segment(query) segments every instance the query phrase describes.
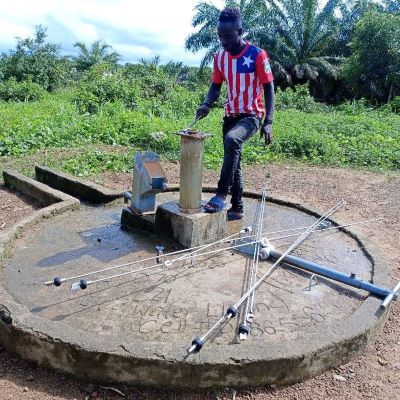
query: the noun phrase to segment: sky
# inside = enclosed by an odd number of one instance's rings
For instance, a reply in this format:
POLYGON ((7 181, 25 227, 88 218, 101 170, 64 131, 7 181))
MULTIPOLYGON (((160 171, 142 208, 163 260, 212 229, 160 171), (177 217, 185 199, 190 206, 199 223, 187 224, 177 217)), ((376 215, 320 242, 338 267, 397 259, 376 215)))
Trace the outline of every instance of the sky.
MULTIPOLYGON (((88 45, 97 40, 103 40, 122 56, 122 63, 135 62, 141 58, 151 58, 159 54, 162 64, 171 60, 180 61, 187 65, 198 66, 200 62, 204 52, 193 53, 185 50, 184 43, 187 36, 196 30, 191 26, 194 9, 199 0, 46 0, 0 0, 0 54, 14 48, 17 42, 16 37, 26 38, 33 37, 36 25, 40 24, 47 27, 47 41, 61 45, 62 55, 76 55, 77 51, 73 46, 74 42, 81 41, 88 45)), ((207 0, 219 8, 223 8, 224 0, 207 0)))

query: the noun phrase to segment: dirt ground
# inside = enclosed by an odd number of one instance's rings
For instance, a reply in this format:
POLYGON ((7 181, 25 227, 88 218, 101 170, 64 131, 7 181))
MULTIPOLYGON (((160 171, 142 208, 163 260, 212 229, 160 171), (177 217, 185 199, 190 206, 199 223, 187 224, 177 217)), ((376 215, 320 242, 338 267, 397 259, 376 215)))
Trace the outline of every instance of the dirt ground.
MULTIPOLYGON (((349 363, 305 382, 287 387, 272 387, 244 390, 229 389, 199 393, 162 392, 118 385, 106 388, 43 369, 13 356, 0 349, 0 399, 118 399, 123 398, 132 399, 239 399, 329 399, 400 399, 400 301, 396 301, 391 307, 388 319, 382 333, 366 352, 349 363)), ((293 165, 268 165, 245 168, 245 187, 261 191, 267 180, 271 197, 284 195, 295 201, 302 202, 324 212, 343 197, 347 202, 346 207, 336 215, 347 222, 379 217, 383 219, 361 228, 364 234, 372 236, 385 255, 391 269, 394 283, 400 280, 400 173, 383 175, 363 171, 293 165)), ((39 207, 38 203, 18 194, 0 187, 0 230, 4 230, 39 207)), ((109 173, 93 177, 108 187, 116 189, 129 189, 131 182, 130 174, 109 173)), ((164 165, 170 183, 179 183, 179 165, 173 163, 164 165)), ((217 174, 207 170, 204 175, 204 183, 216 185, 217 174)))

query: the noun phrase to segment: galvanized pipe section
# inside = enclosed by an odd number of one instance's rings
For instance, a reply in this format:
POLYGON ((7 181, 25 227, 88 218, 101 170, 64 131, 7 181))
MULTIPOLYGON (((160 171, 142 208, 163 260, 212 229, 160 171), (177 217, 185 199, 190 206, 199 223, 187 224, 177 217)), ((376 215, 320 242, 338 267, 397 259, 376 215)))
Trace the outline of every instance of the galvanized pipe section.
POLYGON ((392 291, 384 300, 381 304, 381 308, 382 308, 386 309, 394 299, 397 299, 399 290, 400 290, 400 281, 399 281, 396 286, 392 289, 392 291))
POLYGON ((180 194, 179 205, 183 212, 199 212, 201 207, 202 191, 203 157, 204 159, 204 140, 206 136, 205 134, 192 130, 188 130, 181 133, 181 153, 180 176, 180 194))
MULTIPOLYGON (((308 261, 292 255, 286 255, 282 261, 288 264, 299 268, 336 281, 360 289, 367 291, 381 298, 385 298, 393 292, 368 282, 363 281, 354 277, 354 278, 346 274, 315 263, 310 261, 308 261)), ((271 249, 270 256, 275 259, 279 259, 283 254, 275 249, 271 249)))

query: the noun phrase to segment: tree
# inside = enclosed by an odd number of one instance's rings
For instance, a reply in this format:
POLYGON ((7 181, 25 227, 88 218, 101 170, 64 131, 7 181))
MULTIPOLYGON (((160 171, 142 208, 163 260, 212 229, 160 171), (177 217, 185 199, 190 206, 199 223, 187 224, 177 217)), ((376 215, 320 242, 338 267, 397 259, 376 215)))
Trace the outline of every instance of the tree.
POLYGON ((285 71, 292 84, 310 82, 314 81, 320 77, 336 80, 341 58, 329 54, 328 49, 331 41, 337 30, 337 22, 335 16, 340 0, 329 0, 323 8, 319 9, 317 0, 267 0, 274 13, 274 23, 276 27, 274 34, 268 40, 269 52, 272 59, 280 70, 285 71))
POLYGON ((337 17, 338 28, 334 37, 332 37, 331 43, 328 52, 333 55, 347 57, 350 55, 350 48, 348 45, 352 33, 357 23, 362 17, 367 12, 378 8, 379 6, 371 0, 348 0, 340 2, 339 6, 338 19, 337 17))
MULTIPOLYGON (((225 1, 225 6, 238 8, 243 17, 244 38, 267 50, 270 56, 272 68, 276 79, 282 83, 290 84, 301 83, 314 80, 321 75, 336 80, 340 58, 329 56, 326 51, 337 26, 334 14, 341 0, 329 0, 321 11, 318 7, 318 0, 241 0, 239 1, 225 1)), ((204 48, 208 49, 201 63, 202 67, 209 63, 219 46, 219 42, 216 31, 219 9, 210 4, 202 2, 195 7, 196 12, 192 22, 194 27, 200 26, 199 31, 189 36, 186 41, 186 48, 194 52, 204 48)))
POLYGON ((76 67, 79 71, 84 71, 89 69, 93 66, 97 64, 104 63, 115 67, 120 59, 121 59, 121 55, 111 50, 113 47, 99 40, 92 43, 89 50, 85 43, 81 42, 76 42, 73 46, 78 48, 80 53, 77 58, 76 56, 74 59, 76 67))
POLYGON ((379 102, 388 101, 396 95, 400 93, 400 16, 388 13, 369 12, 358 22, 355 28, 354 34, 350 43, 351 54, 343 68, 343 76, 348 82, 353 92, 357 96, 363 96, 379 102))
POLYGON ((385 0, 384 3, 385 7, 385 11, 391 13, 400 14, 400 0, 385 0))
POLYGON ((35 27, 35 34, 34 38, 27 38, 25 39, 17 38, 17 45, 15 50, 10 50, 8 54, 2 54, 0 63, 3 79, 14 78, 17 82, 28 80, 38 84, 47 90, 53 90, 61 85, 65 84, 69 68, 69 60, 60 57, 60 46, 56 44, 46 42, 47 32, 47 28, 39 25, 35 27))
POLYGON ((201 68, 209 64, 220 45, 216 31, 217 22, 220 9, 211 4, 202 2, 204 3, 198 3, 195 8, 195 14, 192 21, 193 28, 200 26, 199 31, 190 35, 186 40, 185 45, 186 49, 190 50, 195 53, 203 49, 207 49, 207 51, 201 62, 201 68))
MULTIPOLYGON (((200 27, 199 31, 190 35, 186 40, 185 48, 194 52, 204 49, 208 49, 201 62, 201 68, 209 64, 220 45, 217 34, 216 29, 219 14, 221 10, 214 5, 204 2, 199 2, 195 8, 195 14, 192 21, 193 28, 200 27)), ((268 21, 272 21, 266 17, 267 9, 265 0, 225 0, 225 6, 239 9, 243 18, 244 38, 251 41, 256 44, 260 43, 262 37, 266 35, 268 21)))

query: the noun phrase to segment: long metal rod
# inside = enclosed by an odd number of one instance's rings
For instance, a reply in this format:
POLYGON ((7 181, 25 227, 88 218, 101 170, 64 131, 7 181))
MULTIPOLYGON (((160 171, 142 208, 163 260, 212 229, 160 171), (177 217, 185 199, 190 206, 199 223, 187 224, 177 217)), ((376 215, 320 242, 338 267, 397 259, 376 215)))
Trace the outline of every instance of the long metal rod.
MULTIPOLYGON (((263 193, 264 196, 262 200, 262 211, 261 211, 259 223, 258 228, 258 232, 256 248, 256 257, 255 266, 252 283, 251 287, 252 286, 254 285, 258 272, 258 266, 260 249, 262 236, 263 227, 264 215, 265 208, 266 194, 266 189, 263 193)), ((255 291, 254 290, 250 296, 250 311, 254 314, 253 310, 254 302, 255 291)))
MULTIPOLYGON (((73 283, 71 286, 71 290, 75 290, 79 288, 85 289, 89 286, 100 282, 107 281, 124 276, 132 274, 141 272, 147 270, 157 268, 164 266, 170 266, 174 263, 178 261, 182 261, 193 258, 193 252, 183 257, 177 259, 169 260, 146 267, 141 268, 101 278, 94 280, 88 280, 73 283), (83 282, 84 287, 82 287, 82 282, 83 282)), ((257 243, 254 241, 249 243, 244 243, 210 251, 203 253, 197 255, 202 256, 214 254, 226 250, 230 250, 257 243)), ((145 260, 138 260, 143 262, 145 260)))
MULTIPOLYGON (((58 280, 58 286, 65 282, 86 277, 97 274, 137 264, 137 263, 141 263, 159 258, 159 256, 153 256, 148 258, 118 265, 116 265, 102 269, 89 272, 82 274, 64 278, 60 277, 57 277, 50 281, 43 282, 47 286, 51 286, 55 284, 56 280, 58 280)), ((361 224, 373 222, 378 221, 383 219, 381 217, 373 219, 355 222, 335 227, 322 229, 324 230, 335 229, 348 226, 361 224)), ((203 248, 209 245, 202 245, 194 247, 164 254, 164 257, 172 256, 203 248)), ((296 230, 306 229, 308 227, 300 227, 298 228, 293 228, 282 230, 267 232, 270 236, 272 234, 288 232, 296 230)), ((217 242, 220 243, 229 242, 233 236, 229 236, 217 242)), ((271 240, 275 240, 287 237, 287 238, 300 235, 300 234, 289 235, 271 239, 271 240)), ((251 238, 256 236, 254 235, 249 235, 241 237, 241 239, 251 238)))
POLYGON ((228 307, 226 314, 219 319, 202 337, 197 337, 193 339, 191 347, 187 350, 189 354, 198 351, 200 351, 205 341, 216 328, 223 323, 236 316, 237 314, 237 310, 253 291, 257 289, 264 281, 277 267, 284 257, 300 245, 317 227, 321 223, 345 204, 344 200, 342 199, 315 222, 292 244, 272 266, 247 292, 243 294, 241 298, 232 306, 228 307))
MULTIPOLYGON (((342 228, 355 225, 365 224, 367 223, 379 221, 383 219, 382 217, 378 217, 380 218, 376 218, 364 220, 353 222, 347 224, 326 228, 321 228, 321 231, 326 231, 326 230, 342 228)), ((292 228, 283 230, 273 231, 266 232, 265 235, 271 235, 279 233, 284 233, 299 230, 305 230, 309 227, 306 226, 304 227, 292 228)), ((285 236, 281 236, 276 238, 269 239, 271 240, 299 236, 303 233, 302 232, 298 232, 300 233, 297 233, 285 236)), ((255 235, 249 235, 241 237, 241 239, 251 238, 257 236, 255 235)), ((316 233, 318 232, 312 232, 314 233, 312 234, 316 233)))
POLYGON ((189 256, 182 256, 176 259, 172 260, 169 261, 173 263, 174 263, 181 260, 193 257, 193 255, 197 254, 200 251, 218 244, 231 239, 238 235, 239 235, 240 232, 238 232, 211 243, 201 246, 200 246, 195 250, 190 252, 189 256))
MULTIPOLYGON (((256 223, 256 243, 254 247, 253 256, 250 267, 249 272, 249 276, 247 282, 246 289, 247 289, 253 286, 257 276, 258 269, 258 265, 260 249, 260 243, 262 235, 266 195, 267 188, 265 188, 262 193, 262 198, 259 207, 258 212, 255 223, 256 223)), ((243 340, 247 339, 250 330, 249 329, 248 322, 252 317, 253 313, 254 291, 253 295, 247 299, 245 309, 242 315, 242 321, 239 327, 239 339, 243 340)))
MULTIPOLYGON (((85 289, 89 286, 100 282, 107 281, 117 278, 141 272, 147 270, 157 268, 164 266, 170 266, 177 261, 182 261, 193 258, 192 252, 184 257, 182 257, 173 260, 169 260, 146 267, 141 268, 117 274, 94 280, 88 280, 72 283, 71 290, 75 290, 80 288, 85 289)), ((199 254, 196 256, 202 256, 214 254, 219 253, 225 250, 230 250, 258 243, 254 241, 249 243, 244 243, 214 250, 199 254)))
MULTIPOLYGON (((152 260, 156 260, 160 257, 158 254, 157 256, 147 257, 149 258, 134 261, 122 264, 116 265, 102 269, 89 272, 82 274, 64 278, 54 278, 59 279, 59 283, 61 283, 101 273, 125 267, 152 260)), ((196 246, 188 249, 184 249, 173 252, 163 254, 163 257, 173 256, 184 253, 191 252, 193 254, 199 250, 212 246, 212 245, 230 241, 234 237, 240 234, 240 232, 233 234, 228 236, 215 242, 205 245, 196 246)), ((54 280, 44 282, 45 286, 50 286, 54 284, 54 280)), ((181 259, 171 260, 172 263, 181 259)))
MULTIPOLYGON (((327 228, 323 228, 319 230, 315 231, 312 232, 313 235, 322 232, 333 230, 337 230, 339 229, 357 225, 369 223, 378 221, 384 219, 382 218, 374 218, 376 219, 371 219, 358 221, 346 224, 331 227, 327 228)), ((287 235, 271 238, 270 240, 275 240, 293 237, 301 235, 303 233, 297 233, 293 234, 287 235)), ((325 235, 320 235, 323 236, 325 235)))
MULTIPOLYGON (((84 283, 85 288, 90 285, 101 282, 124 276, 141 272, 146 270, 153 269, 168 265, 169 266, 171 265, 173 260, 169 261, 167 260, 162 263, 158 263, 151 266, 137 269, 122 273, 91 281, 89 280, 84 283)), ((228 250, 230 251, 242 247, 252 245, 258 243, 255 241, 243 243, 222 248, 203 253, 197 254, 197 257, 219 253, 222 251, 228 250)), ((375 221, 375 219, 371 220, 365 220, 338 226, 334 227, 326 228, 320 231, 314 231, 310 234, 314 234, 330 230, 338 229, 349 226, 358 224, 362 224, 370 222, 375 221)), ((278 237, 270 238, 270 241, 273 241, 301 235, 300 233, 295 233, 297 234, 286 235, 278 237)), ((80 285, 80 282, 76 282, 72 284, 71 289, 74 290, 79 289, 80 285)), ((180 258, 181 261, 191 259, 192 255, 185 255, 185 258, 180 258)), ((140 262, 144 262, 145 260, 140 260, 134 263, 140 262)), ((146 260, 148 260, 154 259, 158 257, 153 257, 146 260)))

